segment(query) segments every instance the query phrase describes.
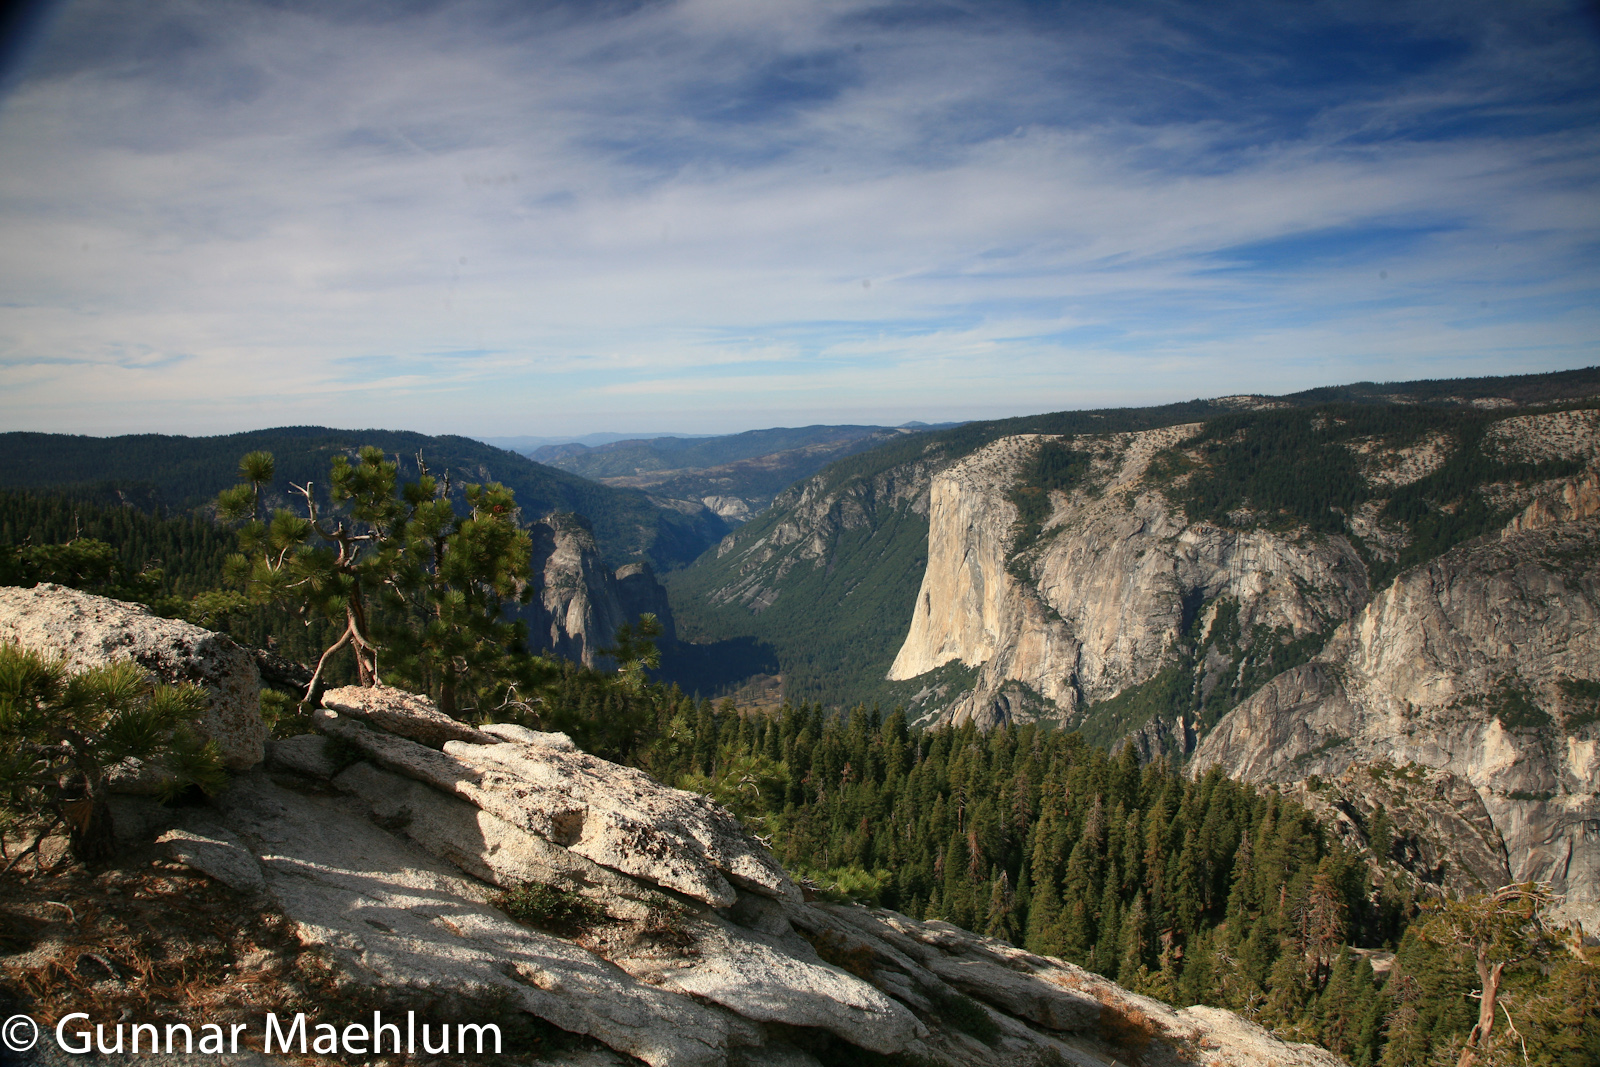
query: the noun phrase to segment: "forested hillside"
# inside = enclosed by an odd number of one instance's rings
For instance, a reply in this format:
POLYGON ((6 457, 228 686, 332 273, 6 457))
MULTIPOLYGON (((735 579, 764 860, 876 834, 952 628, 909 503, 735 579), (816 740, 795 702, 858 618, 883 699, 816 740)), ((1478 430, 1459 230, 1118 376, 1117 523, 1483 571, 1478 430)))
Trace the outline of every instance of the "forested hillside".
POLYGON ((592 523, 601 550, 614 565, 643 557, 663 570, 690 562, 727 531, 721 519, 703 507, 662 507, 641 491, 610 488, 467 438, 381 430, 341 430, 318 427, 291 427, 212 437, 141 435, 105 438, 16 432, 0 434, 0 489, 72 489, 105 502, 127 501, 142 506, 161 505, 175 512, 209 506, 219 492, 235 483, 239 458, 249 451, 269 451, 277 457, 279 479, 270 504, 287 504, 284 487, 291 482, 326 487, 330 458, 372 444, 397 459, 405 477, 414 477, 419 453, 434 472, 458 484, 499 481, 515 492, 519 506, 532 518, 554 511, 575 511, 592 523))

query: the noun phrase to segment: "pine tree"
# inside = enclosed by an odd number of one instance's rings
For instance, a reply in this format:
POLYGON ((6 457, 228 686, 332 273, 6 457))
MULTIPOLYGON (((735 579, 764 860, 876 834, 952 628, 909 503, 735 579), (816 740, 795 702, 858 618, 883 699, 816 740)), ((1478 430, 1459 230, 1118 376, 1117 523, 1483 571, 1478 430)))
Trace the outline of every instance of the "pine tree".
POLYGON ((1148 911, 1142 889, 1135 894, 1134 900, 1123 918, 1119 940, 1119 960, 1116 972, 1117 981, 1131 987, 1140 980, 1141 972, 1147 970, 1153 939, 1148 911))
POLYGON ((1016 931, 1014 923, 1014 898, 1006 872, 1000 870, 997 876, 992 878, 992 890, 990 894, 983 934, 1010 942, 1016 940, 1016 931))
POLYGON ((455 714, 462 697, 480 701, 505 684, 549 682, 550 669, 527 655, 507 657, 522 644, 519 629, 501 618, 502 607, 518 595, 528 596, 531 540, 517 525, 513 493, 498 484, 463 486, 466 515, 456 513, 449 477, 436 479, 418 456, 419 478, 401 486, 397 466, 374 447, 364 447, 353 465, 343 454, 331 460, 329 498, 334 511, 326 512, 310 484, 290 487, 301 499, 305 516, 280 508, 266 521, 261 492, 276 474, 272 455, 253 451, 240 462, 241 483, 218 497, 218 510, 224 521, 239 522, 240 553, 228 559, 228 576, 260 602, 279 602, 337 623, 340 633, 318 661, 307 696, 314 696, 329 657, 344 647, 352 648, 361 685, 380 682, 380 652, 401 677, 433 695, 447 714, 455 714))
POLYGON ((1349 1057, 1359 1030, 1361 1002, 1354 985, 1355 964, 1348 947, 1342 947, 1329 968, 1326 984, 1316 1002, 1315 1029, 1319 1043, 1342 1056, 1349 1057))
POLYGON ((204 694, 196 685, 155 685, 141 666, 127 660, 69 675, 64 662, 0 641, 0 833, 19 823, 39 822, 32 844, 8 862, 7 869, 42 843, 48 831, 65 825, 73 854, 82 861, 100 861, 113 854, 115 847, 107 781, 107 770, 126 760, 157 761, 167 771, 162 789, 169 800, 191 784, 215 794, 226 782, 216 742, 202 740, 194 728, 206 708, 204 694))
POLYGON ((1029 911, 1025 944, 1027 950, 1043 956, 1065 957, 1066 947, 1062 925, 1062 905, 1056 889, 1055 876, 1051 869, 1044 849, 1036 849, 1033 876, 1035 886, 1029 911))

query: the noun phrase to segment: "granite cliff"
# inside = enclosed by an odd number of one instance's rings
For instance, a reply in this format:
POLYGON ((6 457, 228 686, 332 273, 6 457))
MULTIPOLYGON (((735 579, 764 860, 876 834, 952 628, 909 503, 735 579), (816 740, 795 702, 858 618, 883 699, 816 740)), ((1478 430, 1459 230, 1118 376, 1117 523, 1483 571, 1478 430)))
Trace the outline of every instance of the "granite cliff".
POLYGON ((890 679, 909 680, 955 660, 981 669, 976 686, 939 707, 922 706, 925 720, 989 724, 1046 717, 1081 725, 1087 707, 1149 681, 1176 664, 1186 635, 1197 623, 1208 638, 1200 684, 1207 695, 1255 651, 1251 642, 1298 640, 1330 628, 1367 600, 1367 582, 1358 554, 1345 537, 1286 536, 1188 521, 1146 477, 1153 456, 1182 442, 1200 427, 1188 425, 1140 433, 1061 439, 1032 435, 1004 438, 941 472, 931 486, 929 563, 906 638, 890 671, 890 679), (1068 447, 1089 459, 1082 485, 1052 496, 1052 509, 1035 544, 1017 552, 1018 509, 1010 493, 1024 460, 1051 445, 1068 447), (1230 641, 1220 631, 1225 612, 1230 641))
POLYGON ((673 620, 665 592, 648 563, 635 563, 613 570, 603 560, 591 528, 574 514, 556 513, 532 524, 533 553, 531 563, 534 590, 530 602, 518 608, 518 617, 528 625, 530 648, 545 651, 594 667, 605 660, 600 651, 612 645, 619 626, 635 622, 642 613, 653 613, 661 624, 665 641, 675 639, 673 620))
MULTIPOLYGON (((1386 434, 1340 433, 1337 412, 1213 429, 1192 424, 1132 434, 1008 437, 936 473, 930 485, 928 564, 906 636, 888 677, 922 685, 911 701, 924 722, 955 723, 1052 719, 1106 744, 1133 743, 1144 756, 1191 754, 1196 773, 1212 766, 1254 782, 1310 782, 1366 845, 1379 791, 1437 816, 1382 845, 1423 880, 1468 891, 1528 877, 1551 881, 1575 903, 1600 902, 1600 645, 1600 479, 1595 470, 1600 414, 1593 407, 1465 421, 1445 430, 1399 419, 1386 434), (1272 430, 1323 465, 1287 474, 1274 499, 1226 497, 1228 450, 1272 430), (1349 481, 1337 504, 1296 512, 1300 480, 1349 481), (968 684, 939 684, 940 671, 957 662, 972 673, 968 684), (1035 485, 1052 449, 1057 487, 1035 485)), ((1248 478, 1273 465, 1258 454, 1248 478)))

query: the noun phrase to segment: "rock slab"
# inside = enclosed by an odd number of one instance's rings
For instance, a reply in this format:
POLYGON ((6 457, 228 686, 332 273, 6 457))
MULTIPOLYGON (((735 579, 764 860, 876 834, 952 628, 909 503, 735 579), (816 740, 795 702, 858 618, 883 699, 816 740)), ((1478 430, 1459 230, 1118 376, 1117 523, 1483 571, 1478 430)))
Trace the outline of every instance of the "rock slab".
POLYGON ((327 691, 322 697, 321 706, 366 722, 375 727, 433 748, 442 748, 447 741, 458 740, 481 744, 494 742, 494 738, 443 713, 428 698, 388 686, 347 686, 327 691))

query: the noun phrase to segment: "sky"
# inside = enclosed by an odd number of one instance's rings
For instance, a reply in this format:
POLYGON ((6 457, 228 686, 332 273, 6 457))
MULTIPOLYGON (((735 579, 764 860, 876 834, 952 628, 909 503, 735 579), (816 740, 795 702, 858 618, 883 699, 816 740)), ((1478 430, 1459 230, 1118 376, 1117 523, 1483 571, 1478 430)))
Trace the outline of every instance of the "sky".
POLYGON ((492 436, 661 431, 716 434, 784 424, 938 422, 1386 380, 1528 373, 1600 364, 1600 6, 1536 0, 1019 3, 712 0, 563 3, 401 0, 76 0, 41 6, 0 57, 0 431, 214 434, 298 423, 492 436))

